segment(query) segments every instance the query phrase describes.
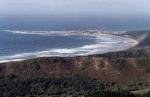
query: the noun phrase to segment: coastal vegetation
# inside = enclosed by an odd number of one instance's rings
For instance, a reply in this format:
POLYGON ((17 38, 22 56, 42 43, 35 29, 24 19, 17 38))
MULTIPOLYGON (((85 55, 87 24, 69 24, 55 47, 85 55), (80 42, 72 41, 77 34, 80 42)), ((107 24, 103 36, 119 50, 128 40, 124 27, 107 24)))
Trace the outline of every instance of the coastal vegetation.
POLYGON ((121 89, 121 88, 117 86, 117 84, 113 82, 103 81, 98 80, 89 78, 89 77, 81 75, 77 75, 70 77, 54 77, 32 78, 16 79, 17 78, 13 75, 8 75, 10 76, 0 77, 0 97, 149 97, 150 93, 150 91, 146 89, 133 91, 121 89))
POLYGON ((97 55, 78 57, 58 57, 42 58, 32 59, 20 62, 16 62, 2 63, 0 65, 0 97, 150 97, 150 89, 149 91, 150 85, 150 61, 149 57, 150 53, 150 48, 144 48, 142 49, 133 49, 124 51, 109 53, 101 55, 97 55))

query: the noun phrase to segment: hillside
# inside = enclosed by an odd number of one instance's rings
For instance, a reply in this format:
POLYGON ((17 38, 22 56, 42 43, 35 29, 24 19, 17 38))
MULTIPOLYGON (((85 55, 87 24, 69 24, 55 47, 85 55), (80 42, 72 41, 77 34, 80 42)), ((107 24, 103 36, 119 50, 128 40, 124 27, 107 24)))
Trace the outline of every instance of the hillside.
MULTIPOLYGON (((109 95, 113 95, 116 97, 120 97, 115 95, 122 95, 121 97, 142 97, 131 93, 128 91, 132 91, 140 89, 146 89, 150 87, 150 51, 149 42, 148 42, 150 38, 144 38, 137 47, 125 51, 113 52, 104 54, 92 55, 88 56, 70 57, 45 57, 16 62, 0 63, 0 97, 32 97, 30 96, 37 97, 90 97, 92 95, 108 95, 103 97, 112 97, 109 95)), ((135 36, 130 35, 130 36, 136 38, 144 34, 140 34, 141 35, 135 36)), ((100 97, 98 96, 93 96, 91 97, 100 97)), ((143 97, 150 97, 148 96, 141 96, 143 97)))
MULTIPOLYGON (((60 97, 63 95, 67 95, 64 97, 70 97, 69 95, 80 97, 84 97, 88 93, 95 93, 88 95, 101 95, 104 93, 111 95, 127 95, 120 97, 136 97, 129 92, 120 92, 117 90, 121 88, 127 90, 134 90, 148 88, 150 87, 150 48, 146 48, 138 49, 134 48, 126 51, 114 52, 101 55, 97 55, 78 57, 71 57, 67 58, 59 57, 40 58, 28 60, 20 62, 13 62, 0 64, 0 95, 3 97, 16 97, 16 95, 21 95, 24 97, 31 97, 26 95, 50 95, 48 96, 33 96, 36 97, 60 97), (118 92, 113 92, 114 90, 118 92)), ((107 97, 106 95, 101 97, 107 97)), ((148 97, 147 95, 142 97, 148 97)), ((99 96, 92 96, 97 97, 99 96)), ((142 96, 135 96, 138 97, 142 96)), ((88 96, 86 97, 92 97, 88 96)), ((119 97, 121 96, 116 96, 119 97)))
POLYGON ((66 58, 60 57, 40 58, 28 60, 20 62, 13 62, 1 64, 1 75, 9 75, 13 74, 14 75, 18 78, 26 77, 30 76, 34 77, 51 76, 68 76, 78 74, 78 73, 87 75, 88 76, 101 80, 105 80, 112 81, 123 84, 126 83, 131 83, 139 81, 143 81, 148 82, 150 78, 147 77, 150 75, 150 49, 148 48, 145 48, 141 49, 133 49, 125 51, 116 52, 104 54, 102 55, 96 55, 81 57, 72 57, 66 58))

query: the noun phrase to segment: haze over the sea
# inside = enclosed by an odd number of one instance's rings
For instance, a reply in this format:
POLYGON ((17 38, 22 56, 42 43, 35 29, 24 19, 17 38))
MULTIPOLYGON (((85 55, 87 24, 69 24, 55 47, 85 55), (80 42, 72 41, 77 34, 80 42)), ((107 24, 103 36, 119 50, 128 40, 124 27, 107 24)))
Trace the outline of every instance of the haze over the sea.
POLYGON ((20 15, 27 16, 35 16, 39 15, 44 16, 54 16, 58 15, 65 16, 84 16, 88 15, 93 16, 104 16, 108 17, 121 16, 132 16, 132 17, 136 15, 136 16, 138 15, 143 16, 150 15, 150 5, 149 7, 150 1, 148 0, 0 0, 0 12, 1 16, 12 15, 16 16, 17 15, 22 16, 20 15))
POLYGON ((56 30, 68 30, 73 29, 77 30, 81 28, 82 29, 89 29, 102 28, 105 30, 138 30, 149 29, 150 27, 150 8, 149 3, 150 5, 150 0, 0 0, 0 29, 18 29, 22 30, 21 25, 26 30, 31 29, 32 31, 35 27, 35 30, 40 27, 40 30, 47 30, 51 29, 56 30), (39 26, 42 25, 42 27, 39 26))

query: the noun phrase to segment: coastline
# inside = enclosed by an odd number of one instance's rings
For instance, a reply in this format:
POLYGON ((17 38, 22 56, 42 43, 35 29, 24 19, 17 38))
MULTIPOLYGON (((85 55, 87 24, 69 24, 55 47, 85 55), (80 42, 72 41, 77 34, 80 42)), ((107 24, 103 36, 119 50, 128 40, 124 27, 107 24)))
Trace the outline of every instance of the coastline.
POLYGON ((112 52, 103 54, 99 54, 86 56, 66 57, 42 57, 31 59, 21 61, 11 62, 1 63, 0 65, 1 69, 0 74, 3 75, 9 75, 13 74, 14 75, 18 78, 20 79, 25 78, 30 76, 35 77, 41 77, 48 76, 46 77, 55 76, 59 76, 57 77, 65 76, 69 76, 77 74, 82 74, 88 76, 92 78, 96 78, 97 80, 101 80, 112 81, 118 84, 124 85, 128 85, 136 80, 140 82, 149 82, 150 80, 146 77, 150 74, 146 71, 150 69, 149 67, 150 59, 150 48, 144 48, 136 49, 138 48, 133 48, 128 50, 116 52, 112 52))
POLYGON ((80 47, 73 48, 67 49, 69 48, 55 49, 50 49, 42 51, 38 51, 25 53, 16 54, 2 57, 1 59, 0 57, 0 63, 2 63, 14 61, 20 61, 37 58, 40 57, 68 57, 83 56, 87 56, 97 54, 102 54, 112 52, 114 52, 126 50, 134 47, 139 44, 137 40, 130 37, 126 37, 121 34, 123 34, 126 32, 118 33, 114 33, 98 32, 92 31, 86 32, 66 31, 68 32, 62 31, 52 32, 46 31, 42 32, 42 31, 37 32, 35 31, 30 32, 24 31, 15 31, 7 30, 7 32, 10 32, 14 34, 26 34, 41 35, 48 36, 59 35, 70 36, 74 35, 89 36, 94 36, 95 38, 96 44, 84 45, 80 47), (102 39, 105 42, 101 42, 102 39))
MULTIPOLYGON (((7 87, 10 87, 13 92, 15 93, 21 90, 24 91, 24 87, 29 87, 27 90, 29 91, 33 89, 37 89, 37 92, 40 86, 40 90, 43 89, 43 84, 46 88, 47 86, 47 82, 50 83, 50 87, 47 89, 51 89, 52 90, 48 93, 53 93, 54 89, 52 88, 54 87, 63 91, 64 88, 57 87, 57 85, 62 86, 62 85, 67 86, 69 86, 69 87, 65 88, 65 90, 70 91, 70 87, 70 86, 74 88, 79 85, 80 88, 77 88, 77 90, 82 90, 83 85, 88 86, 92 86, 94 88, 99 88, 103 83, 104 85, 108 89, 110 84, 110 89, 114 91, 114 89, 121 89, 126 90, 130 92, 137 90, 145 89, 149 89, 150 85, 150 49, 149 45, 141 44, 141 43, 148 42, 143 40, 139 45, 129 49, 121 51, 104 53, 105 54, 99 54, 83 56, 69 57, 40 57, 26 60, 22 60, 13 62, 10 62, 0 63, 0 76, 2 83, 3 81, 2 85, 4 85, 4 89, 7 89, 7 87), (38 86, 36 87, 30 87, 32 82, 33 86, 38 86), (14 86, 16 88, 17 86, 17 90, 14 90, 14 86), (13 85, 12 82, 16 82, 13 85), (100 84, 96 83, 98 82, 102 83, 100 84), (9 84, 7 85, 5 87, 5 84, 9 84)), ((86 92, 86 94, 91 92, 91 88, 87 88, 90 90, 86 92)), ((72 93, 75 94, 79 92, 77 91, 70 92, 72 93)), ((56 94, 57 95, 61 95, 63 94, 58 94, 57 89, 56 94)), ((69 95, 66 92, 62 95, 69 95)), ((27 95, 27 93, 24 94, 27 95)), ((95 94, 95 89, 94 92, 95 94)))

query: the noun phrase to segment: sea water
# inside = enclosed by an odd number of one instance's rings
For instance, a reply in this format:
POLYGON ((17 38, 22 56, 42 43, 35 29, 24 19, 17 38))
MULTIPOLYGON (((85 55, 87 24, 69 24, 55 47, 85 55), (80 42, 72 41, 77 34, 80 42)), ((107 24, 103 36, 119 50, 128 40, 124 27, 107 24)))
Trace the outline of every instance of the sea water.
POLYGON ((107 53, 108 52, 124 50, 132 47, 136 45, 137 41, 136 40, 120 36, 109 34, 99 34, 94 32, 92 35, 91 31, 89 34, 89 30, 93 29, 97 29, 97 25, 105 24, 103 28, 108 28, 105 30, 119 31, 120 29, 125 30, 130 30, 130 28, 140 28, 137 26, 129 27, 121 26, 121 23, 116 26, 111 25, 111 23, 99 23, 95 21, 94 23, 88 21, 86 22, 82 22, 78 21, 78 22, 71 21, 65 22, 66 21, 61 22, 53 21, 45 21, 45 22, 29 20, 27 21, 23 20, 19 20, 12 19, 8 20, 1 20, 0 23, 0 62, 6 62, 10 61, 23 60, 32 58, 43 57, 48 57, 55 56, 66 57, 81 56, 95 54, 107 53), (74 32, 78 32, 75 35, 74 32), (51 33, 56 33, 57 34, 53 34, 51 33), (86 34, 81 34, 84 33, 86 34))

